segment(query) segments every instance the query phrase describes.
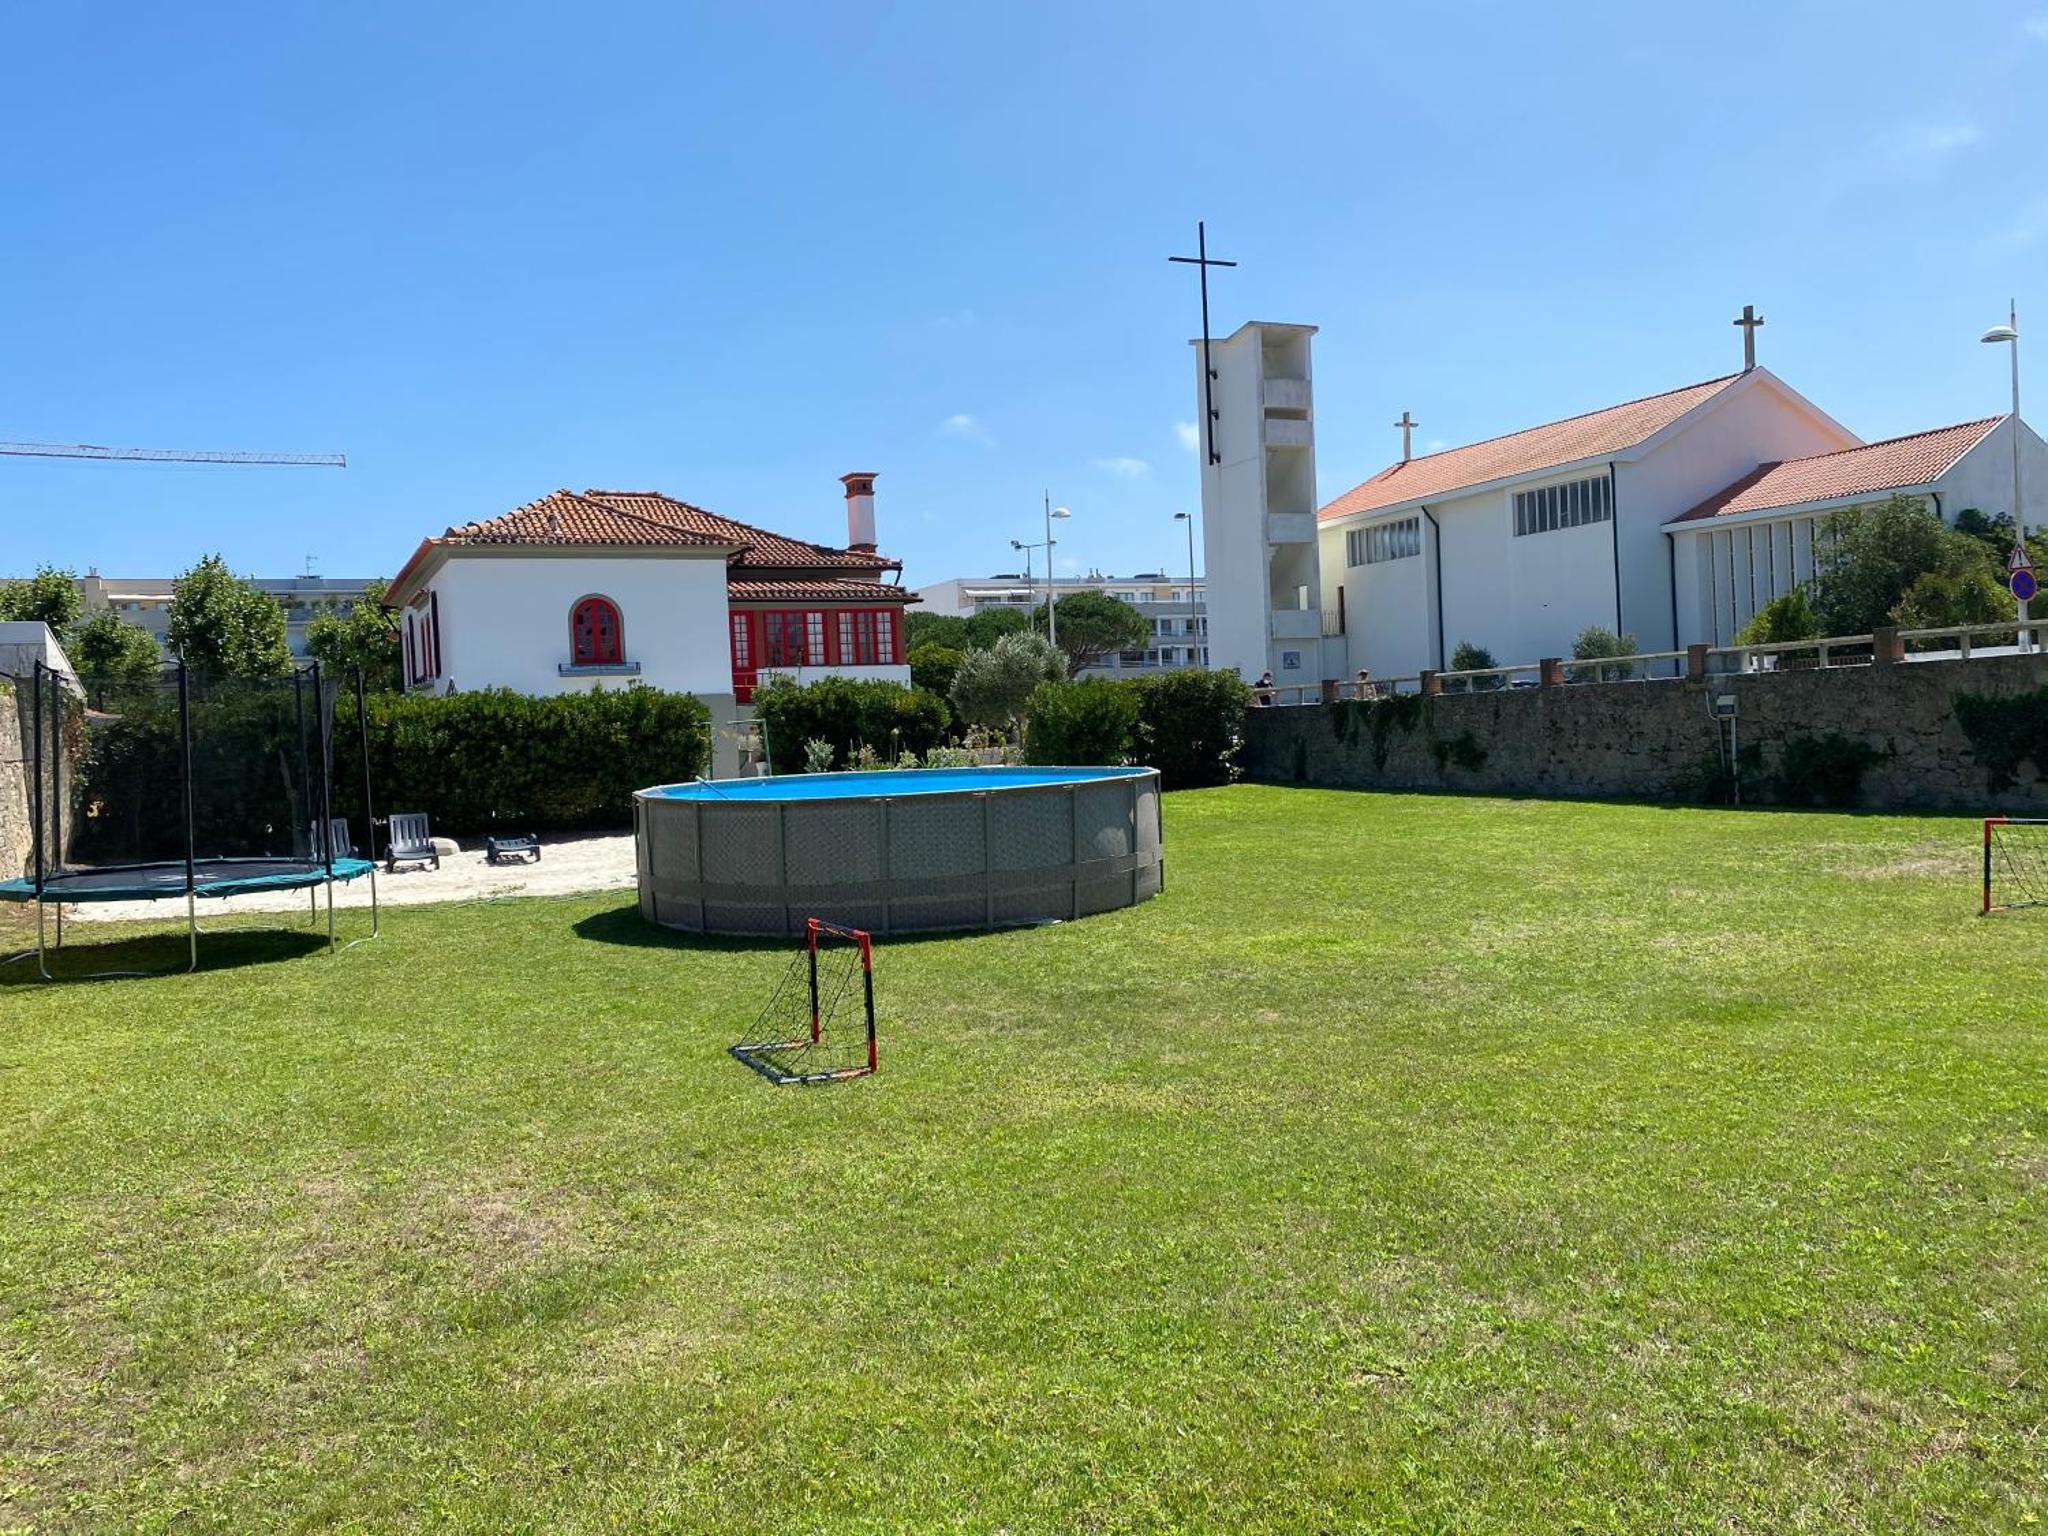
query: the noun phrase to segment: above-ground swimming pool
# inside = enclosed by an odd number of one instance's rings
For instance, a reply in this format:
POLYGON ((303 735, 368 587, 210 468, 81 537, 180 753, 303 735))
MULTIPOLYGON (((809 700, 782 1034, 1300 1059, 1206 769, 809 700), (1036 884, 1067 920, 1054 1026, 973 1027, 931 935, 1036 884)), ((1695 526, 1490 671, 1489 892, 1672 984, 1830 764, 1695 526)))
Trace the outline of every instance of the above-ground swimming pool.
POLYGON ((997 927, 1074 918, 1136 904, 1163 887, 1158 774, 1151 768, 1021 768, 999 767, 795 775, 662 786, 635 795, 636 850, 640 911, 650 922, 685 931, 765 935, 798 933, 809 916, 878 933, 997 927))

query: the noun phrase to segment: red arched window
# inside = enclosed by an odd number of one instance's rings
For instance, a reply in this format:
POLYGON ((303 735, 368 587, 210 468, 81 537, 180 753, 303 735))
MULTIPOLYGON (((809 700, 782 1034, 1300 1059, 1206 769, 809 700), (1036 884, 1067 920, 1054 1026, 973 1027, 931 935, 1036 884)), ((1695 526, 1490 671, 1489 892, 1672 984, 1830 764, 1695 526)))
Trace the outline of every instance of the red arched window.
POLYGON ((610 599, 602 596, 590 596, 579 600, 571 610, 572 662, 580 667, 623 663, 622 625, 619 609, 610 599))

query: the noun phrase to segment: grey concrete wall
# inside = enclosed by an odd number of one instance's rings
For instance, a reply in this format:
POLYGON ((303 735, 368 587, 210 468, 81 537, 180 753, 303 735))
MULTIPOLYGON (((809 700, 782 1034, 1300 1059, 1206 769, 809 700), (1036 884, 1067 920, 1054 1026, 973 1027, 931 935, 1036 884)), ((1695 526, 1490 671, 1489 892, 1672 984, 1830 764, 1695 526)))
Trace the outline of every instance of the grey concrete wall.
POLYGON ((1786 747, 1838 734, 1870 750, 1857 803, 1872 808, 1921 808, 2048 815, 2048 784, 2032 761, 2022 763, 2011 786, 1994 791, 1955 715, 1955 699, 1963 694, 2010 697, 2048 688, 2048 655, 1724 676, 1699 684, 1676 681, 1583 685, 1249 711, 1246 776, 1260 781, 1349 787, 1680 800, 1720 799, 1714 779, 1722 759, 1708 705, 1716 696, 1733 695, 1745 803, 1781 801, 1786 747))

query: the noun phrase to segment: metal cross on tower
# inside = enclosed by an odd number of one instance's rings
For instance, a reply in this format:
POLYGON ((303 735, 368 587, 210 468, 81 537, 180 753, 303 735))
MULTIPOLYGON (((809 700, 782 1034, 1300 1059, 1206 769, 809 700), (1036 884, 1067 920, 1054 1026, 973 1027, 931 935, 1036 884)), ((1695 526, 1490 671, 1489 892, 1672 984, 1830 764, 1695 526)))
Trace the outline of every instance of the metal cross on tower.
POLYGON ((1756 330, 1765 324, 1764 317, 1756 313, 1753 305, 1745 304, 1741 315, 1731 323, 1744 330, 1744 372, 1753 371, 1756 366, 1756 330))
POLYGON ((1205 222, 1198 221, 1198 254, 1194 257, 1177 256, 1168 258, 1170 262, 1197 265, 1200 278, 1202 325, 1202 362, 1204 377, 1205 440, 1207 447, 1207 464, 1214 465, 1221 461, 1214 444, 1214 430, 1217 414, 1213 401, 1213 383, 1216 377, 1210 358, 1211 341, 1208 304, 1207 273, 1210 267, 1235 267, 1237 262, 1208 258, 1206 254, 1205 222))
POLYGON ((1405 409, 1402 418, 1393 424, 1402 431, 1402 452, 1401 459, 1403 463, 1409 462, 1412 456, 1412 430, 1420 424, 1413 421, 1410 413, 1405 409))

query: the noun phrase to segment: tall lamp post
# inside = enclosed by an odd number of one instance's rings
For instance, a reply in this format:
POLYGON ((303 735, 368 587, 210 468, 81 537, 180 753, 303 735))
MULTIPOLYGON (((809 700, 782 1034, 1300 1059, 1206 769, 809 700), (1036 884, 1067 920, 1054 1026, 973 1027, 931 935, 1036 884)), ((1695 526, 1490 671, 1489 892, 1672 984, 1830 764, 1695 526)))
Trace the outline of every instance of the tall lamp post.
MULTIPOLYGON (((2010 345, 2011 388, 2011 408, 2010 429, 2016 538, 2015 557, 2024 559, 2026 551, 2026 521, 2022 491, 2020 423, 2020 383, 2016 303, 2009 305, 2008 323, 1988 329, 1979 340, 1984 343, 2006 343, 2010 345)), ((2019 604, 2020 646, 2023 651, 2032 649, 2032 638, 2028 628, 2029 604, 2023 599, 2019 604)))
POLYGON ((1194 543, 1194 519, 1192 513, 1181 511, 1173 514, 1173 520, 1185 522, 1187 531, 1189 580, 1187 591, 1189 608, 1188 631, 1190 637, 1189 654, 1190 665, 1194 665, 1200 653, 1198 636, 1196 585, 1196 569, 1194 543))
POLYGON ((1047 580, 1048 640, 1056 646, 1056 575, 1053 554, 1055 543, 1052 533, 1053 519, 1067 520, 1072 514, 1066 506, 1052 507, 1048 490, 1044 496, 1045 537, 1047 580))

